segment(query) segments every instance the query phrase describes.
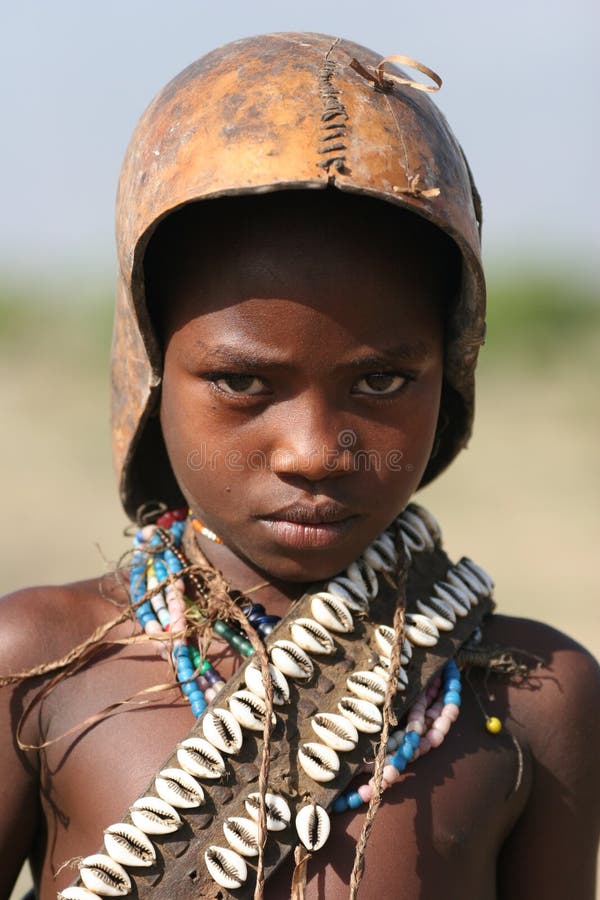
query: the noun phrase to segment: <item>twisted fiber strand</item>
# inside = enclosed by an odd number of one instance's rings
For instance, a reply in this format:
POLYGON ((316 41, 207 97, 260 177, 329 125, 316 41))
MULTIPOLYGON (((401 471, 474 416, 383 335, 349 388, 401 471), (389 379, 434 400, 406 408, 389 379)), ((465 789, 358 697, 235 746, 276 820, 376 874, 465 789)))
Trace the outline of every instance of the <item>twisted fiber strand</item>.
POLYGON ((395 639, 390 659, 389 676, 383 708, 383 725, 375 762, 373 778, 374 787, 356 848, 350 883, 350 900, 356 900, 360 883, 364 872, 364 855, 375 817, 381 803, 383 772, 390 726, 396 724, 396 718, 393 711, 393 703, 397 688, 397 682, 400 665, 401 648, 403 643, 406 599, 406 584, 408 568, 408 560, 398 531, 398 539, 401 564, 398 571, 397 586, 397 597, 393 620, 395 639))

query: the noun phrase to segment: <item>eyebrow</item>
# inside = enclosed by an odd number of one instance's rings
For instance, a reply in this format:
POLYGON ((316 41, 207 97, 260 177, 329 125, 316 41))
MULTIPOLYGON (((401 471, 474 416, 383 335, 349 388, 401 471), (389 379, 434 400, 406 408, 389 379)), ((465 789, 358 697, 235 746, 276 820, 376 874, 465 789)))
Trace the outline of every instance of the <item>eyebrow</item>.
POLYGON ((429 355, 430 350, 424 342, 419 340, 414 342, 407 342, 388 348, 383 348, 374 353, 370 353, 363 356, 357 356, 350 360, 345 364, 355 368, 383 365, 399 361, 416 362, 421 360, 429 355))
MULTIPOLYGON (((289 359, 279 356, 276 349, 261 352, 240 346, 232 346, 225 344, 209 345, 198 339, 197 345, 206 354, 207 360, 212 359, 222 364, 251 368, 266 368, 289 367, 290 363, 289 359)), ((399 361, 414 362, 422 360, 429 355, 430 350, 424 342, 419 340, 414 342, 405 342, 391 347, 365 353, 340 362, 334 369, 353 368, 375 368, 399 361)))

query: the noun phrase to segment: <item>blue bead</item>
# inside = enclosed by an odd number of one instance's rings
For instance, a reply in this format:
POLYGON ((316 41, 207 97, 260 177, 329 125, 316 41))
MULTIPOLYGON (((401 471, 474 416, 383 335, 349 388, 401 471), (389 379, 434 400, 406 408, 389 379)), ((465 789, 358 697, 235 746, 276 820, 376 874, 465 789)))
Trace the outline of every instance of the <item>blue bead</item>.
POLYGON ((445 693, 443 699, 444 704, 451 703, 460 706, 461 704, 461 696, 458 692, 450 690, 445 693))
POLYGON ((181 689, 184 694, 189 697, 190 696, 197 693, 198 689, 197 685, 195 681, 187 681, 181 685, 181 689))
POLYGON ((395 753, 390 762, 400 773, 405 770, 407 765, 407 761, 405 757, 400 750, 395 753))
POLYGON ((177 661, 180 658, 190 658, 190 649, 187 645, 183 644, 178 645, 174 646, 172 653, 173 660, 177 661))
POLYGON ((415 749, 411 742, 403 742, 398 752, 408 761, 412 759, 414 755, 415 749))
POLYGON ((198 689, 197 685, 194 684, 195 690, 190 693, 188 697, 191 703, 201 701, 205 702, 204 696, 202 692, 198 689))
POLYGON ((161 582, 168 578, 168 571, 166 566, 162 559, 155 557, 153 561, 154 569, 155 574, 158 581, 161 582))
POLYGON ((275 627, 276 623, 270 624, 263 624, 257 629, 261 637, 266 637, 272 632, 275 627))
POLYGON ((260 617, 252 623, 258 628, 261 625, 265 624, 270 625, 275 625, 280 621, 280 617, 273 615, 265 615, 260 617))
POLYGON ((179 544, 183 534, 185 527, 185 522, 179 521, 175 521, 171 526, 169 530, 176 544, 179 544))
POLYGON ((157 616, 160 623, 163 628, 170 624, 170 615, 168 611, 164 606, 157 611, 157 616))
POLYGON ((346 811, 348 808, 348 804, 346 795, 342 794, 337 798, 332 805, 332 811, 335 813, 340 813, 346 811))
POLYGON ((360 807, 363 802, 360 796, 356 790, 347 795, 347 801, 349 809, 356 809, 360 807))
POLYGON ((162 546, 163 542, 162 538, 159 534, 155 532, 152 536, 150 540, 150 546, 154 548, 162 546))
POLYGON ((419 746, 420 738, 419 734, 415 731, 410 731, 406 732, 404 739, 405 741, 409 741, 415 749, 419 746))
POLYGON ((257 604, 252 604, 249 610, 246 614, 247 617, 250 622, 254 622, 258 618, 262 617, 266 612, 265 607, 261 604, 255 603, 257 604))
POLYGON ((453 677, 460 673, 457 665, 454 660, 449 660, 446 664, 444 668, 444 674, 449 677, 453 677))
POLYGON ((195 668, 189 659, 182 657, 177 662, 177 672, 179 677, 184 679, 191 677, 195 670, 195 668))
POLYGON ((167 566, 171 574, 178 574, 182 569, 182 565, 179 559, 175 555, 171 549, 167 549, 164 555, 167 566))
POLYGON ((196 718, 200 717, 205 711, 207 707, 206 701, 203 698, 202 701, 196 701, 191 703, 191 707, 192 713, 196 718))
POLYGON ((455 678, 451 678, 446 682, 444 686, 446 690, 450 690, 460 692, 462 689, 462 684, 460 680, 455 678))

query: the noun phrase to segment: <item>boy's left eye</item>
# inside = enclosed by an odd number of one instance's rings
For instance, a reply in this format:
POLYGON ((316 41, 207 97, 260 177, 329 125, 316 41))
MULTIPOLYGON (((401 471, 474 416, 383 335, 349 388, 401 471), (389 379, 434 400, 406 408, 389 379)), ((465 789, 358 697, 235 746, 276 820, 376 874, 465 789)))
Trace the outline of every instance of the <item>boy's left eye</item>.
POLYGON ((366 375, 357 380, 353 392, 371 395, 388 395, 394 393, 404 386, 407 381, 407 376, 396 373, 386 372, 379 372, 366 375))

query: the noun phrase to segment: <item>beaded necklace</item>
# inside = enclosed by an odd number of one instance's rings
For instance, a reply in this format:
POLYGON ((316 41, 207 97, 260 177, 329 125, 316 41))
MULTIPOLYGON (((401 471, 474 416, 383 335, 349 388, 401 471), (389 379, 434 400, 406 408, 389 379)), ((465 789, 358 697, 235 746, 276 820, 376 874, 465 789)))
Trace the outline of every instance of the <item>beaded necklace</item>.
MULTIPOLYGON (((185 596, 185 582, 179 576, 186 562, 180 548, 187 518, 196 532, 221 545, 221 538, 184 508, 162 514, 153 525, 140 528, 135 536, 130 593, 138 621, 146 633, 155 636, 178 630, 184 635, 186 609, 191 605, 185 596), (155 592, 150 600, 142 600, 148 590, 155 592), (170 579, 163 593, 156 588, 170 579)), ((460 672, 455 660, 449 660, 442 671, 421 693, 408 714, 406 728, 395 731, 389 737, 382 785, 384 790, 398 781, 409 763, 442 744, 460 712, 462 684, 460 672)), ((172 658, 182 692, 188 699, 195 717, 200 717, 225 683, 208 659, 202 658, 199 649, 181 636, 173 640, 172 658)), ((264 640, 281 618, 268 614, 262 604, 244 600, 240 606, 248 621, 264 640)), ((251 657, 255 651, 241 629, 218 619, 212 624, 213 631, 244 657, 251 657)), ((401 524, 407 552, 423 550, 429 538, 418 516, 409 514, 401 524)), ((357 808, 371 799, 374 784, 372 779, 356 790, 341 794, 331 808, 336 813, 357 808)), ((382 535, 378 546, 368 548, 364 556, 378 568, 391 568, 392 547, 382 535)), ((341 578, 342 596, 348 589, 341 578)), ((196 582, 195 586, 202 594, 202 586, 196 582)), ((369 580, 363 575, 358 580, 369 580)))

